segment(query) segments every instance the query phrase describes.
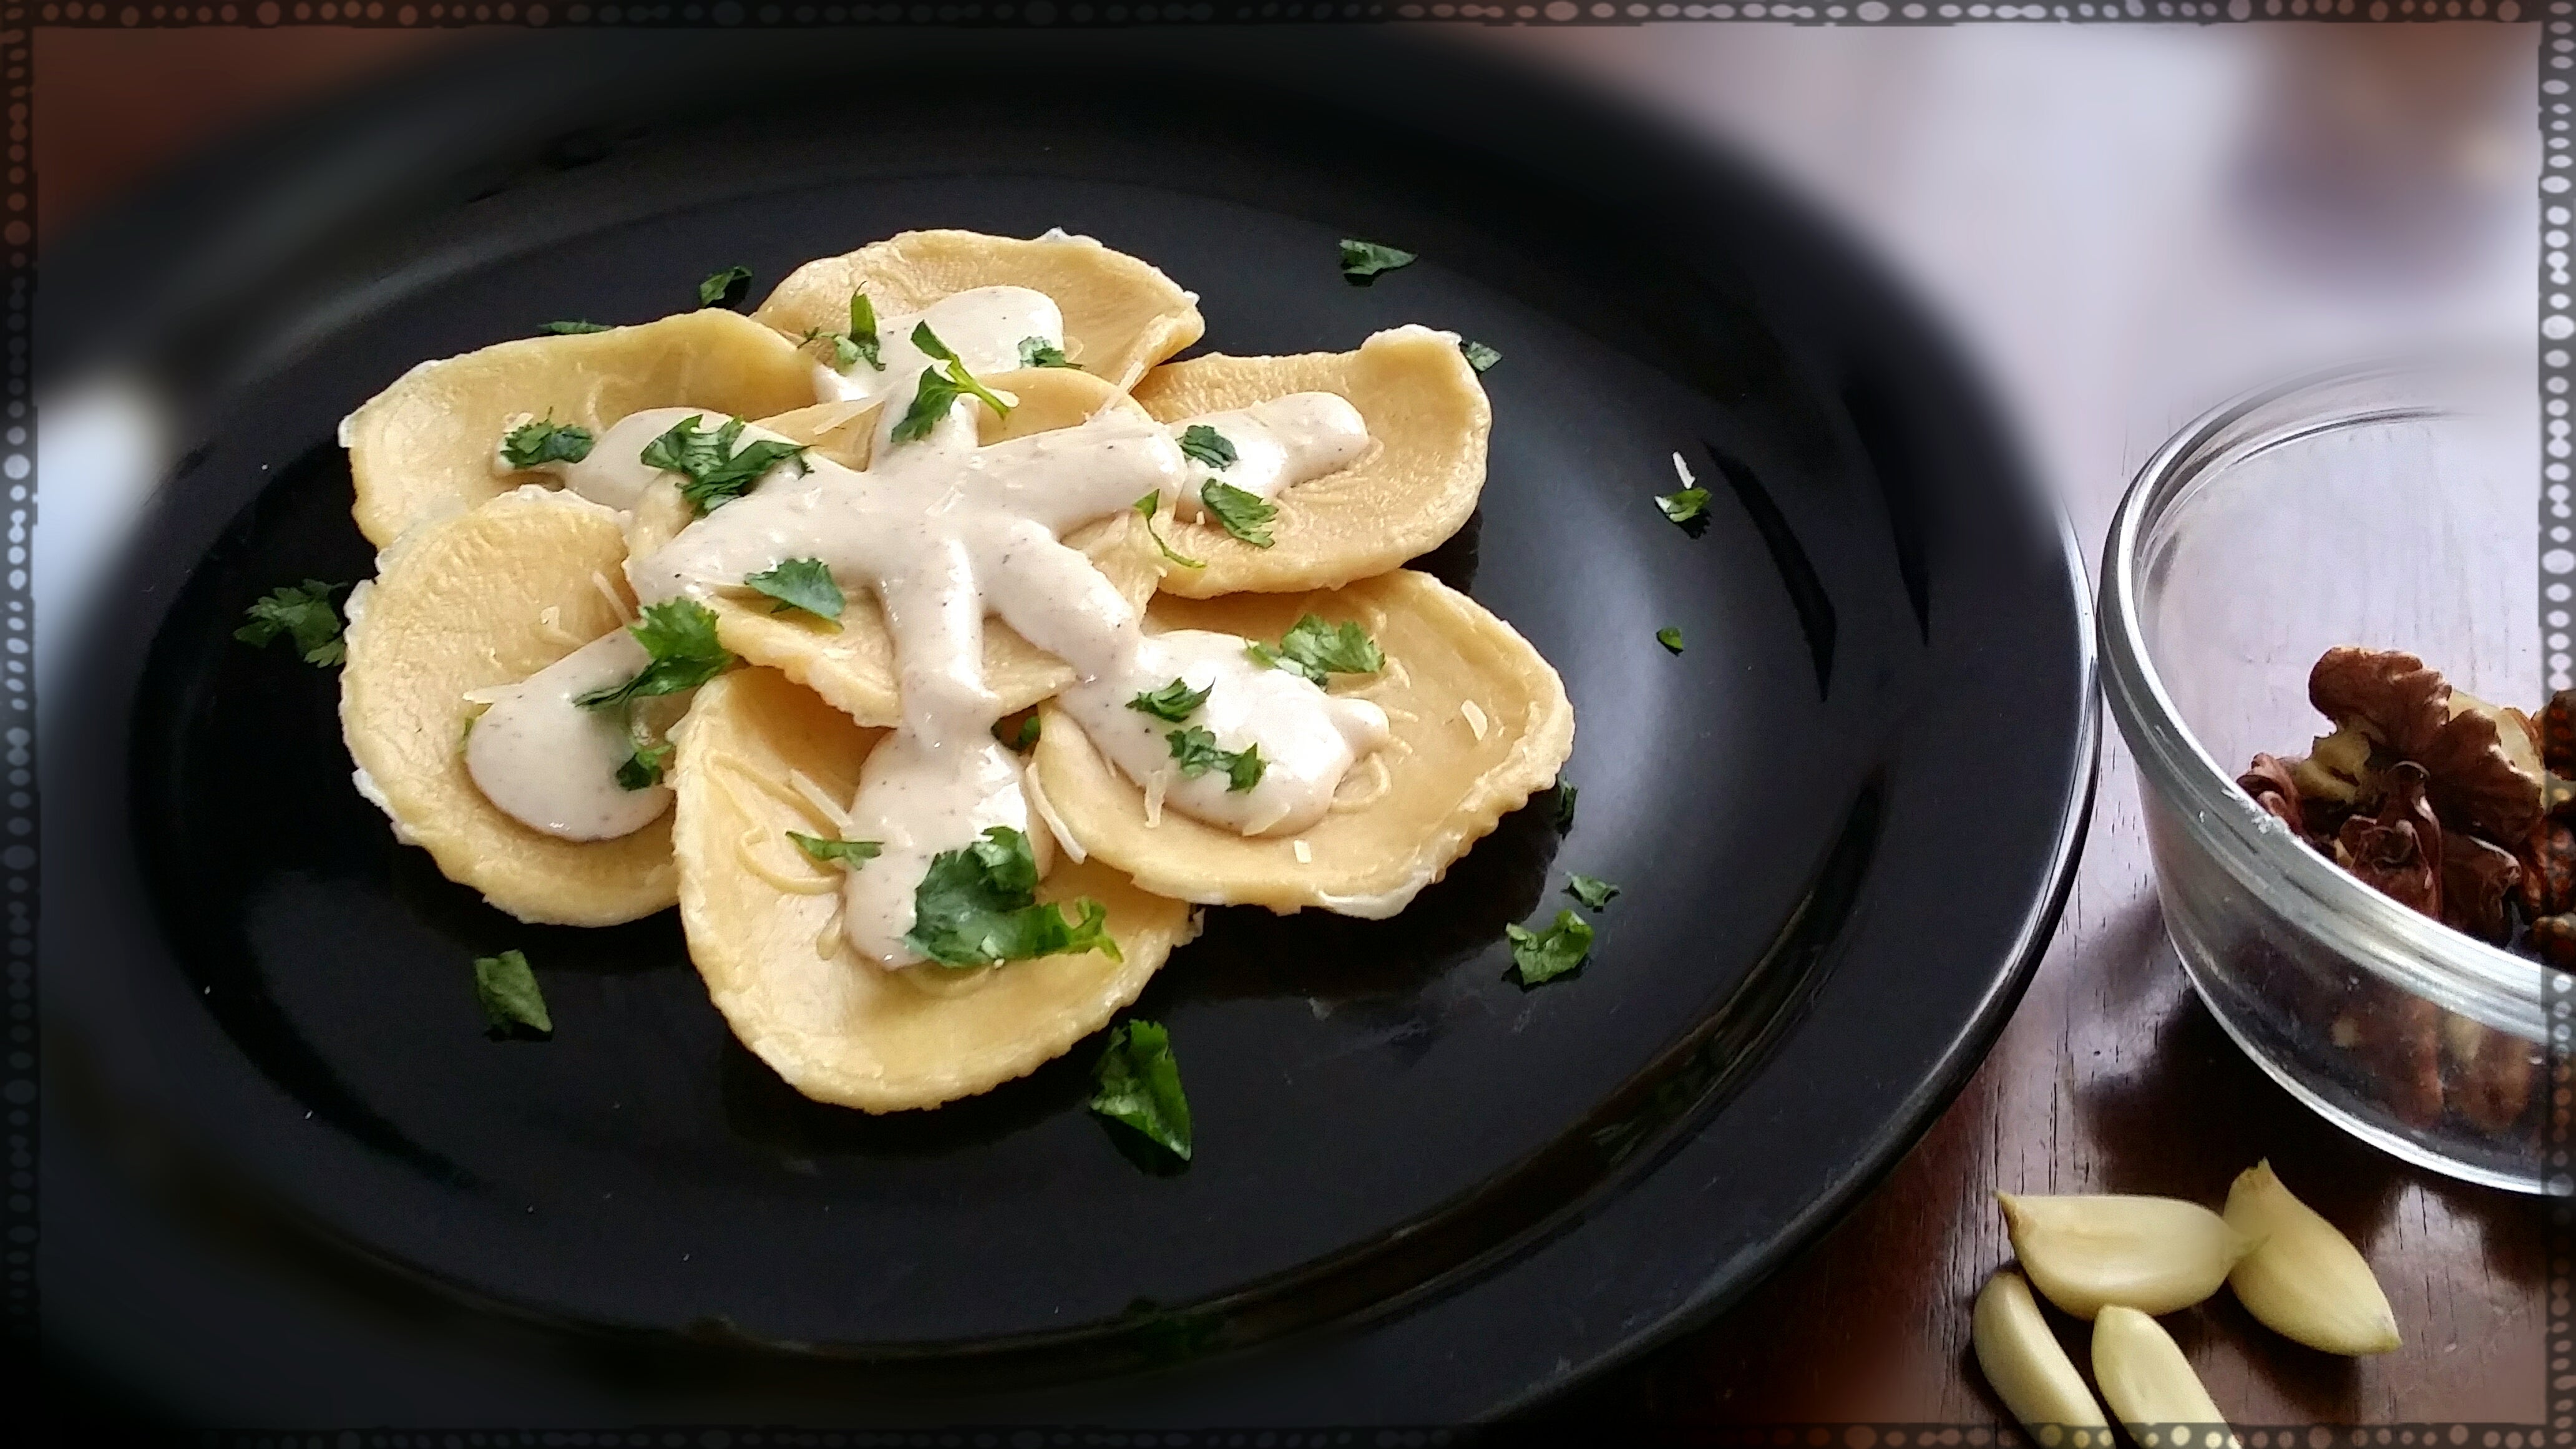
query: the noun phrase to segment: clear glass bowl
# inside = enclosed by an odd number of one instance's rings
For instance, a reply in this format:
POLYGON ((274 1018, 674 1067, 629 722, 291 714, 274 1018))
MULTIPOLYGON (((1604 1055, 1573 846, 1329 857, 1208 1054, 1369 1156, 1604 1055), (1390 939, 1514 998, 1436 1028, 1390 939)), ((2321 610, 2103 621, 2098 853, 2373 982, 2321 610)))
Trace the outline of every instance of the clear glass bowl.
POLYGON ((2124 498, 2108 534, 2099 615, 2106 701, 2133 754, 2166 927, 2196 989, 2223 1027, 2278 1082, 2329 1120, 2397 1156, 2467 1180, 2525 1192, 2570 1190, 2543 1176, 2548 1089, 2544 985, 2563 1000, 2565 976, 2452 930, 2370 889, 2301 842, 2232 783, 2258 750, 2294 758, 2331 727, 2306 701, 2309 667, 2333 644, 2411 651, 2479 698, 2536 711, 2543 698, 2543 653, 2530 593, 2541 563, 2536 534, 2537 420, 2511 402, 2532 385, 2495 361, 2372 364, 2303 379, 2239 399, 2193 422, 2155 454, 2124 498))

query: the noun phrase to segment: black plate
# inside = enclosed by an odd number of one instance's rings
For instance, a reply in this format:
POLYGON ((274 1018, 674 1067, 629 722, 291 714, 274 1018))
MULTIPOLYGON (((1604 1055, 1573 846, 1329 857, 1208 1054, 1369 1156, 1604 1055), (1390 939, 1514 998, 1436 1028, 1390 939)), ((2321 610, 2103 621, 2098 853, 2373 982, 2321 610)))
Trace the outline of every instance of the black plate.
MULTIPOLYGON (((557 1413, 603 1373, 668 1416, 845 1418, 853 1414, 1440 1421, 1520 1403, 1727 1301, 1819 1228, 1912 1140, 1970 1071, 2023 984, 2059 905, 2093 777, 2090 630, 2070 544, 1948 353, 1868 265, 1762 185, 1637 123, 1450 47, 1294 33, 1032 37, 845 34, 558 36, 389 90, 339 120, 424 179, 366 185, 375 243, 336 242, 337 269, 246 268, 208 293, 255 303, 197 315, 198 435, 91 619, 77 719, 47 739, 46 981, 81 1081, 159 1128, 201 1204, 216 1180, 340 1254, 331 1275, 378 1300, 466 1305, 448 1326, 484 1350, 381 1367, 392 1402, 557 1413), (599 933, 519 926, 444 880, 351 790, 330 675, 230 640, 244 604, 281 581, 366 575, 335 420, 414 362, 525 334, 550 317, 637 321, 682 308, 703 273, 744 261, 766 286, 799 261, 910 227, 961 226, 1024 236, 1056 224, 1102 237, 1202 292, 1210 351, 1348 349, 1375 328, 1420 320, 1496 346, 1492 467, 1480 514, 1425 566, 1515 623, 1562 672, 1578 709, 1579 823, 1560 840, 1543 795, 1392 922, 1219 910, 1138 1006, 1172 1027, 1201 1148, 1183 1174, 1141 1172, 1082 1109, 1093 1042, 1022 1082, 935 1114, 878 1119, 806 1103, 731 1039, 690 968, 672 915, 599 933), (1553 914, 1568 869, 1621 883, 1586 971, 1534 993, 1508 983, 1502 926, 1553 914), (537 961, 560 1029, 547 1045, 487 1044, 465 963, 507 945, 537 961), (1335 271, 1342 235, 1414 247, 1424 260, 1362 289, 1335 271), (1715 493, 1702 537, 1658 514, 1677 452, 1715 493), (510 1382, 485 1359, 495 1320, 516 1322, 510 1382), (467 200, 443 177, 514 154, 467 200)), ((345 1379, 305 1361, 260 1390, 278 1405, 346 1402, 345 1379)), ((173 1312, 229 1323, 217 1289, 180 1283, 173 1312)), ((318 1342, 347 1307, 298 1309, 318 1342)), ((232 214, 279 201, 240 187, 232 214)))

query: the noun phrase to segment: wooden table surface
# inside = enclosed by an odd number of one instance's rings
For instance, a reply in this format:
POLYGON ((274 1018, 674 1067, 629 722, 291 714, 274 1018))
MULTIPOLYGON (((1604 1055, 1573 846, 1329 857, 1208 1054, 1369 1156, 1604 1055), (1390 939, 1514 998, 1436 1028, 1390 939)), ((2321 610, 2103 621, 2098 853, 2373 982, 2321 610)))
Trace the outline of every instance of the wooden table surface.
MULTIPOLYGON (((2536 27, 2224 27, 2203 31, 2012 26, 1869 33, 1726 25, 1499 37, 1586 67, 1748 145, 1850 218, 1951 313, 1990 366, 2093 555, 2118 488, 2172 426, 2255 376, 2287 336, 2329 350, 2440 314, 2528 344, 2536 311, 2536 27), (2219 266, 2229 226, 2205 227, 2174 262, 2177 198, 2220 199, 2248 163, 2382 144, 2412 153, 2428 132, 2449 139, 2436 161, 2474 235, 2437 237, 2406 286, 2382 281, 2317 308, 2306 331, 2284 319, 2259 268, 2219 266), (2377 137, 2266 126, 2264 112, 2355 79, 2385 86, 2399 123, 2377 137)), ((2034 983, 1989 1060, 1917 1149, 1828 1236, 1729 1315, 1543 1412, 1590 1425, 1609 1419, 1700 1426, 1852 1421, 1989 1424, 2002 1418, 1968 1356, 1968 1302, 2009 1253, 1989 1192, 2150 1192, 2220 1202, 2234 1173, 2267 1155, 2287 1182, 2361 1243, 2387 1289, 2408 1342, 2399 1353, 2353 1364, 2265 1333, 2226 1294, 2168 1322, 2237 1424, 2540 1422, 2544 1409, 2545 1210, 2533 1201, 2453 1183, 2380 1156, 2312 1118, 2241 1056, 2190 993, 2162 933, 2127 752, 2108 731, 2097 813, 2066 915, 2034 983)), ((39 31, 35 80, 40 225, 43 236, 208 135, 452 38, 422 31, 39 31)))

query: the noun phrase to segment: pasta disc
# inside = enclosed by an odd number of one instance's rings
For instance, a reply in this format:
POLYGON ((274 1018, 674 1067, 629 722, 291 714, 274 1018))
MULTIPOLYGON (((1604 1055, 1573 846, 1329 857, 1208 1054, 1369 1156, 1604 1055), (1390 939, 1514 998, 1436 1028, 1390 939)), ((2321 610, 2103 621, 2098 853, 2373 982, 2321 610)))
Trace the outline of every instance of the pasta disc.
MULTIPOLYGON (((772 613, 767 599, 720 597, 712 601, 725 646, 753 663, 775 667, 865 725, 891 726, 901 718, 893 648, 877 598, 863 591, 849 598, 837 630, 804 612, 772 613)), ((1006 418, 978 408, 985 444, 1081 424, 1104 407, 1135 408, 1134 402, 1097 377, 1064 369, 1032 369, 996 375, 987 384, 1019 400, 1006 418)), ((1029 643, 996 618, 987 618, 983 679, 1012 712, 1064 690, 1075 679, 1072 668, 1029 643)), ((1141 606, 1155 588, 1157 555, 1139 517, 1124 513, 1079 531, 1066 541, 1089 555, 1129 602, 1141 606)), ((760 425, 863 463, 877 408, 872 403, 859 413, 836 415, 832 404, 761 420, 760 425)), ((657 505, 649 498, 637 517, 652 515, 657 505)))
POLYGON ((418 365, 351 414, 341 425, 357 493, 353 512, 363 535, 380 548, 423 520, 456 514, 520 485, 548 481, 542 474, 505 472, 496 460, 500 440, 516 418, 545 416, 598 433, 632 412, 682 405, 756 418, 813 400, 813 363, 775 333, 727 310, 710 309, 595 333, 520 339, 418 365))
POLYGON ((1045 711, 1033 769, 1054 817, 1091 859, 1125 870, 1145 891, 1202 904, 1258 904, 1283 913, 1313 906, 1371 919, 1394 915, 1534 792, 1548 786, 1571 750, 1574 714, 1557 674, 1511 626, 1426 574, 1396 571, 1333 591, 1299 595, 1241 595, 1202 603, 1159 598, 1149 616, 1160 628, 1217 630, 1275 642, 1304 614, 1358 623, 1375 637, 1387 658, 1385 671, 1364 681, 1337 676, 1336 691, 1368 698, 1387 710, 1395 742, 1353 767, 1329 816, 1297 838, 1249 838, 1166 809, 1149 825, 1144 792, 1097 752, 1075 719, 1050 705, 1045 711))
POLYGON ((1014 239, 958 230, 905 232, 847 254, 809 262, 787 277, 751 316, 794 338, 814 329, 846 328, 851 294, 864 289, 879 317, 916 312, 954 293, 989 286, 1019 286, 1047 294, 1063 314, 1067 354, 1085 370, 1121 389, 1130 388, 1149 367, 1199 339, 1205 327, 1193 297, 1155 267, 1085 237, 1014 239))
POLYGON ((1177 524, 1166 535, 1177 552, 1206 562, 1205 569, 1172 568, 1162 577, 1163 592, 1204 599, 1243 591, 1282 592, 1334 587, 1387 571, 1440 545, 1473 513, 1485 478, 1491 410, 1480 383, 1450 334, 1411 325, 1374 334, 1355 352, 1266 357, 1203 356, 1158 367, 1135 387, 1134 397, 1162 422, 1244 407, 1293 392, 1338 393, 1359 411, 1376 446, 1343 471, 1294 486, 1273 500, 1279 511, 1268 527, 1275 545, 1260 549, 1233 537, 1211 521, 1177 524))
POLYGON ((702 688, 682 730, 673 770, 681 909, 692 958, 736 1035, 796 1089, 816 1100, 878 1113, 935 1106, 1025 1075, 1109 1022, 1191 931, 1189 907, 1140 892, 1114 869, 1060 863, 1037 892, 1042 901, 1100 900, 1124 963, 1094 953, 1014 962, 976 973, 947 973, 933 966, 888 973, 855 957, 839 933, 840 869, 809 862, 783 832, 832 835, 836 827, 792 785, 798 774, 830 802, 850 800, 866 753, 885 732, 863 728, 773 670, 733 671, 702 688))
POLYGON ((619 608, 633 608, 620 568, 626 554, 615 513, 576 495, 534 487, 509 492, 464 514, 424 524, 379 558, 379 576, 350 599, 340 716, 346 746, 401 838, 428 850, 446 877, 479 890, 497 908, 529 922, 600 926, 636 919, 672 905, 678 895, 667 815, 631 835, 599 842, 568 841, 530 829, 491 804, 469 776, 462 753, 470 690, 515 683, 625 622, 619 608))

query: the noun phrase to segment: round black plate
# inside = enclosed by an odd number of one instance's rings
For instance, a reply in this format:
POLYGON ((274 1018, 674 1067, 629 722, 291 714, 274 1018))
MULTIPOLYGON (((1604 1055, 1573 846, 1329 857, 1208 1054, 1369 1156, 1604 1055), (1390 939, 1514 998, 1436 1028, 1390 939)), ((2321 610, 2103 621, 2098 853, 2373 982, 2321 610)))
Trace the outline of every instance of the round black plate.
POLYGON ((982 1418, 1069 1411, 1236 1420, 1462 1419, 1527 1399, 1731 1297, 1813 1232, 1910 1142, 1973 1065, 2024 981, 2059 901, 2090 791, 2094 726, 2084 593, 2061 521, 2032 497, 1990 414, 1925 327, 1853 254, 1757 183, 1625 119, 1448 47, 1258 36, 719 36, 575 37, 478 58, 472 123, 434 84, 343 120, 440 131, 441 172, 523 148, 464 201, 428 180, 373 193, 412 204, 396 237, 336 246, 337 270, 237 277, 220 365, 200 365, 198 443, 150 511, 87 638, 78 728, 49 738, 47 969, 96 1045, 95 1075, 241 1192, 372 1265, 362 1280, 454 1300, 722 1419, 911 1410, 982 1418), (1209 351, 1348 349, 1374 329, 1419 320, 1498 347, 1491 481, 1467 530, 1421 563, 1516 624, 1562 672, 1579 712, 1570 834, 1543 795, 1391 922, 1218 910, 1137 1007, 1171 1026, 1200 1143, 1187 1172, 1144 1171, 1082 1107, 1095 1041, 1026 1080, 940 1112, 879 1119, 806 1103, 735 1042, 705 998, 672 915, 599 933, 520 926, 445 880, 351 789, 331 674, 231 640, 244 605, 277 583, 368 574, 334 422, 412 363, 527 334, 548 318, 638 321, 688 306, 700 275, 741 261, 767 286, 798 262, 910 227, 958 226, 1025 236, 1058 224, 1149 259, 1203 295, 1209 351), (1552 916, 1570 869, 1620 883, 1587 970, 1534 992, 1508 982, 1503 925, 1552 916), (536 962, 559 1029, 544 1045, 485 1041, 467 961, 512 945, 536 962), (1423 260, 1361 288, 1336 272, 1340 236, 1401 243, 1423 260), (1664 520, 1677 454, 1713 494, 1702 533, 1664 520))

